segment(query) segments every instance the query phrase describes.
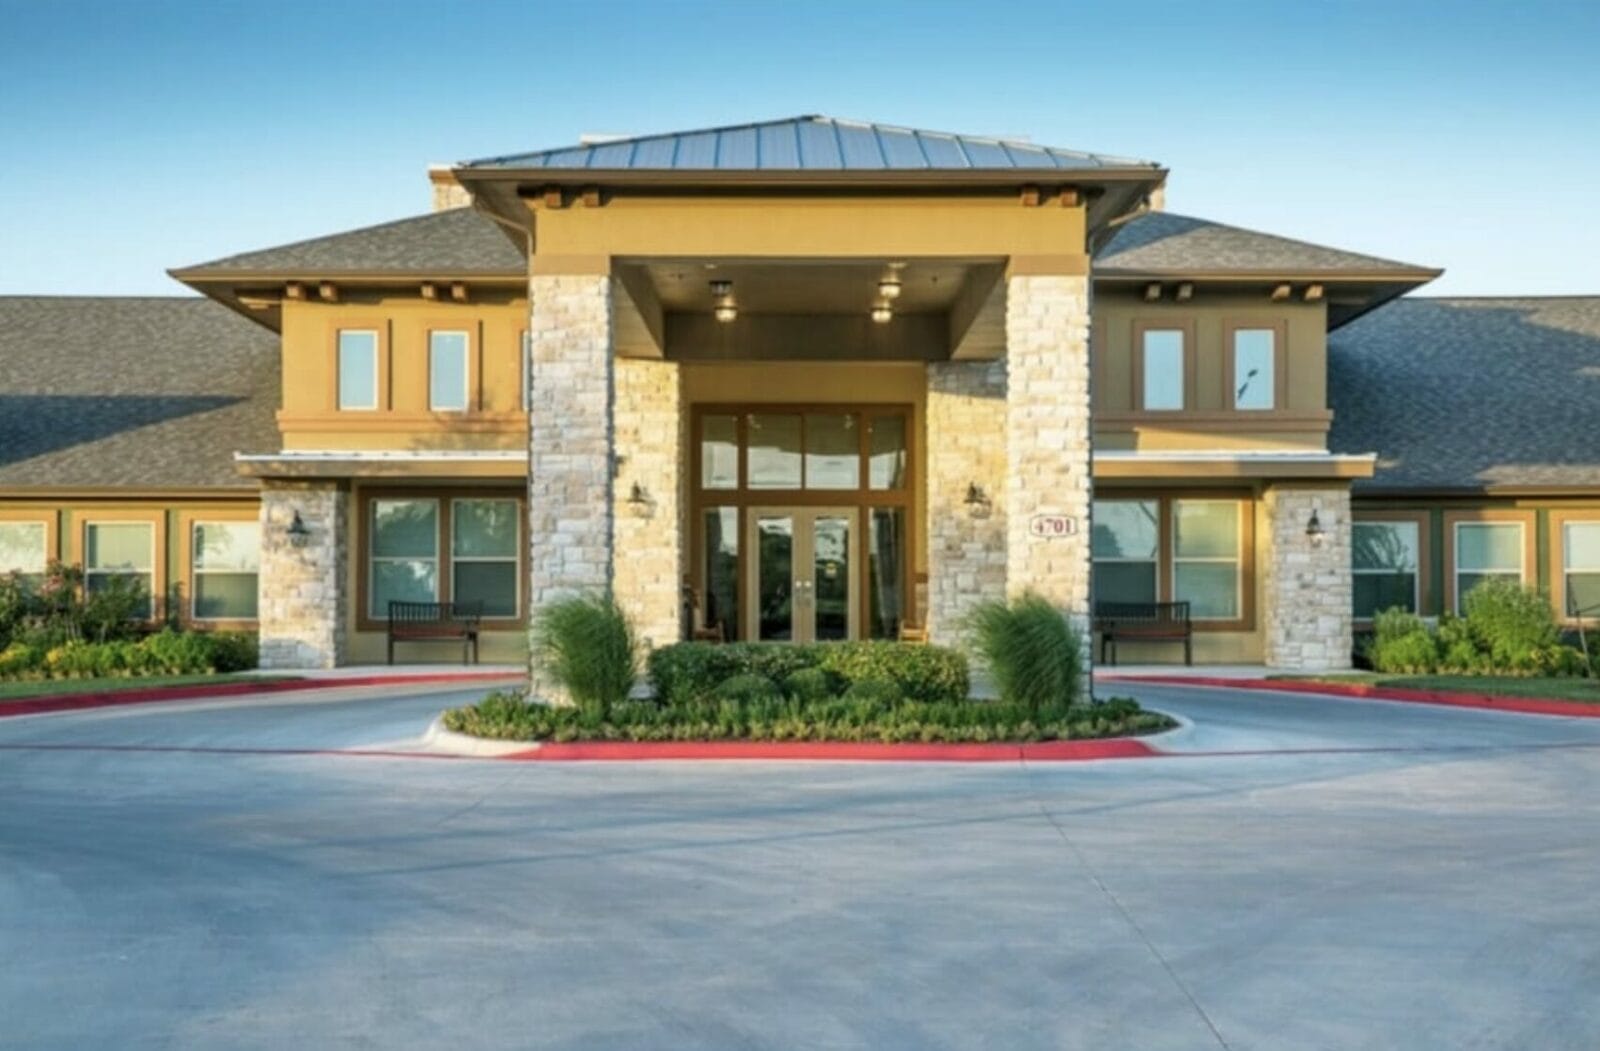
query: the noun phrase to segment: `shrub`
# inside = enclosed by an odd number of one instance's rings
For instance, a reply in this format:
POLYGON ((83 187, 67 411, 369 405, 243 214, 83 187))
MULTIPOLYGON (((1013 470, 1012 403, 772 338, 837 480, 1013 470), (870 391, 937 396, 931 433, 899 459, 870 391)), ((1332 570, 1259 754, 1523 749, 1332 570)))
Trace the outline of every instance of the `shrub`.
POLYGON ((800 645, 781 643, 739 643, 724 645, 691 642, 679 643, 654 650, 648 658, 648 675, 658 701, 669 704, 684 704, 712 696, 720 683, 737 675, 756 674, 787 687, 791 677, 805 670, 821 670, 828 678, 830 695, 856 681, 869 679, 893 681, 906 697, 926 701, 965 700, 969 692, 969 675, 965 658, 957 652, 938 646, 908 645, 883 640, 800 645))
POLYGON ((789 675, 783 682, 783 693, 791 699, 800 702, 818 702, 837 695, 839 691, 838 685, 830 674, 820 668, 813 667, 801 669, 789 675))
POLYGON ((747 704, 776 701, 781 699, 782 695, 775 683, 765 676, 755 673, 743 673, 731 677, 718 684, 713 693, 717 700, 739 704, 747 704))
POLYGON ((535 647, 541 663, 553 680, 566 690, 575 704, 603 714, 612 706, 627 700, 638 673, 638 644, 629 619, 610 596, 568 598, 542 608, 535 625, 535 647))
POLYGON ((1559 627, 1547 597, 1537 590, 1501 579, 1489 579, 1478 584, 1465 596, 1466 624, 1477 646, 1488 654, 1496 670, 1524 671, 1533 669, 1537 652, 1558 645, 1559 627))
POLYGON ((991 602, 980 604, 972 614, 970 624, 974 645, 986 662, 1002 700, 1021 705, 1033 714, 1060 705, 1074 705, 1080 700, 1084 667, 1082 636, 1053 605, 1037 594, 1029 593, 1010 604, 991 602))
POLYGON ((842 699, 849 704, 870 706, 882 709, 889 709, 901 703, 906 697, 899 685, 888 679, 860 679, 851 684, 845 692, 842 699))
POLYGON ((1374 632, 1368 655, 1373 668, 1378 672, 1418 674, 1432 672, 1438 666, 1438 647, 1424 622, 1413 614, 1397 607, 1378 613, 1374 620, 1374 632))

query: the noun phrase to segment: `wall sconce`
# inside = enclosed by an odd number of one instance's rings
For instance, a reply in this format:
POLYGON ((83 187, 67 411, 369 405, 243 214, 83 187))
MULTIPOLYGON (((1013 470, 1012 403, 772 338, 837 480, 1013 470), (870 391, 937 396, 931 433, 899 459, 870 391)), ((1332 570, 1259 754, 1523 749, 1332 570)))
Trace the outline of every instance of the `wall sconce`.
POLYGON ((1318 509, 1313 509, 1306 526, 1305 533, 1312 546, 1316 548, 1322 547, 1325 539, 1325 530, 1320 520, 1318 509))
POLYGON ((309 542, 311 535, 311 531, 304 522, 299 511, 295 509, 291 522, 285 532, 291 546, 295 548, 304 548, 309 542))
POLYGON ((970 482, 964 499, 964 503, 970 516, 974 518, 982 518, 988 516, 992 508, 991 502, 986 492, 975 482, 970 482))
POLYGON ((653 511, 653 502, 647 490, 638 482, 633 482, 627 501, 633 514, 640 516, 647 516, 653 511))

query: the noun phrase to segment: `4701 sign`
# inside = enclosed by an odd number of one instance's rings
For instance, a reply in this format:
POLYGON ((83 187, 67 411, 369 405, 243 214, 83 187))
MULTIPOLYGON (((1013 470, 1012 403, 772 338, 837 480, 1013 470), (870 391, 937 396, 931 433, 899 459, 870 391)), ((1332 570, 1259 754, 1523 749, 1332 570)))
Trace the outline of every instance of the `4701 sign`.
POLYGON ((1073 536, 1077 531, 1076 519, 1068 515, 1052 514, 1036 514, 1029 519, 1029 533, 1033 538, 1050 539, 1073 536))

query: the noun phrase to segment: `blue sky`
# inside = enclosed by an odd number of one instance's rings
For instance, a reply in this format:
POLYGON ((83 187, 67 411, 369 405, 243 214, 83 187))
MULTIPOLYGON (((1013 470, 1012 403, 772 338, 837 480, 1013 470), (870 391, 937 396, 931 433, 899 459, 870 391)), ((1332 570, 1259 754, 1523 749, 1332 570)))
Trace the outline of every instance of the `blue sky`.
POLYGON ((177 293, 165 268, 413 214, 428 208, 427 164, 568 143, 584 132, 644 133, 816 112, 952 131, 1030 136, 1036 142, 1153 159, 1170 166, 1169 209, 1448 270, 1432 291, 1459 294, 1600 293, 1600 4, 1592 2, 985 4, 967 2, 789 3, 366 3, 349 0, 185 3, 0 0, 0 293, 177 293))

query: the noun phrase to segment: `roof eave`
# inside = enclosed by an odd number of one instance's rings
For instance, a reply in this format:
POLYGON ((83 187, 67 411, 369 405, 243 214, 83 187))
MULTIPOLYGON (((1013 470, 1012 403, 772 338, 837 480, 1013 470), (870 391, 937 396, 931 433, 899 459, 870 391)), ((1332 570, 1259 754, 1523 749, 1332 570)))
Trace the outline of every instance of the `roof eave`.
POLYGON ((457 179, 465 183, 537 183, 543 185, 602 185, 637 187, 779 188, 872 187, 986 187, 1024 185, 1033 183, 1080 184, 1139 181, 1158 183, 1167 177, 1167 169, 1157 166, 1060 168, 884 169, 774 170, 663 169, 600 169, 563 167, 487 168, 466 165, 450 169, 457 179))

